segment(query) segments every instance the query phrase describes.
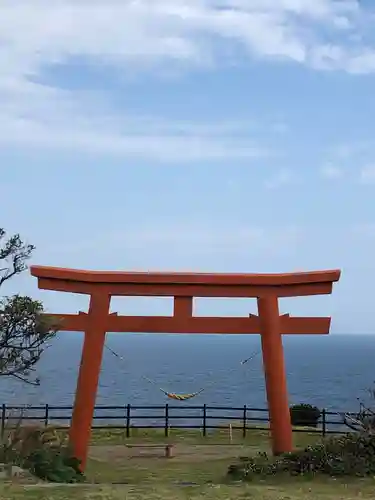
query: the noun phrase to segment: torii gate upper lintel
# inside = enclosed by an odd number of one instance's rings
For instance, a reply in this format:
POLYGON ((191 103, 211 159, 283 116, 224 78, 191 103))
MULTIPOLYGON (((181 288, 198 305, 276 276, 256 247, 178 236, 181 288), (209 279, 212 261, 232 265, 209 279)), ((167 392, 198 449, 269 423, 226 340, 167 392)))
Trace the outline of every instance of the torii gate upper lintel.
POLYGON ((333 285, 340 277, 340 270, 275 274, 229 274, 138 272, 114 272, 88 271, 40 266, 31 266, 31 274, 38 278, 38 287, 42 289, 90 295, 89 313, 47 315, 61 321, 61 330, 81 331, 85 334, 70 433, 70 440, 76 456, 82 461, 82 471, 85 467, 106 332, 131 332, 209 334, 261 334, 263 359, 272 438, 272 447, 274 454, 292 450, 292 429, 290 419, 282 339, 282 334, 329 334, 331 318, 318 317, 294 317, 279 314, 278 298, 285 297, 331 294, 333 285), (193 317, 193 297, 257 298, 259 316, 239 317, 193 317), (174 316, 121 316, 109 312, 111 296, 169 296, 174 298, 174 316))

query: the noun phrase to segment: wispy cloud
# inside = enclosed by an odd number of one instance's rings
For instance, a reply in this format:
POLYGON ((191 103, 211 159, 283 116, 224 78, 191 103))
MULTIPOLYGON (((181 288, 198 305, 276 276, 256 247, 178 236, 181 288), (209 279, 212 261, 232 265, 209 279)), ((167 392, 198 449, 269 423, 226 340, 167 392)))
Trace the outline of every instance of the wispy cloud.
POLYGON ((173 252, 193 254, 197 253, 200 255, 210 253, 222 254, 227 252, 240 251, 251 247, 253 251, 268 250, 284 245, 294 245, 302 236, 302 229, 291 225, 271 227, 252 225, 233 225, 229 227, 213 225, 201 225, 183 224, 182 222, 177 225, 157 227, 149 227, 129 228, 125 231, 107 231, 105 235, 85 237, 84 235, 73 244, 69 245, 59 242, 48 247, 47 252, 63 254, 78 254, 99 248, 105 238, 106 246, 116 251, 136 250, 140 251, 152 249, 152 252, 162 252, 173 247, 173 252))
POLYGON ((357 184, 359 183, 364 185, 375 183, 375 165, 373 161, 375 154, 374 141, 370 138, 365 137, 361 140, 355 141, 348 140, 346 144, 340 144, 332 148, 329 153, 326 161, 320 169, 320 175, 324 178, 332 180, 337 180, 341 179, 350 180, 357 184))
POLYGON ((364 184, 375 184, 375 164, 371 164, 364 166, 360 171, 360 182, 364 184))
POLYGON ((183 121, 167 120, 159 117, 141 116, 117 112, 110 107, 100 95, 87 95, 56 89, 25 81, 19 82, 2 82, 0 77, 0 144, 5 145, 33 147, 47 149, 61 149, 73 151, 87 151, 94 154, 101 153, 166 162, 173 162, 178 160, 183 163, 198 160, 249 159, 270 154, 253 139, 255 129, 253 124, 245 121, 228 120, 221 122, 183 121))
POLYGON ((281 169, 274 175, 265 182, 265 187, 268 189, 277 189, 296 182, 296 174, 292 171, 288 169, 281 169))
POLYGON ((206 0, 141 0, 125 2, 117 0, 62 0, 52 3, 46 0, 35 0, 31 3, 26 0, 4 0, 0 8, 0 27, 4 44, 2 50, 2 66, 16 74, 31 74, 46 64, 60 63, 72 56, 82 56, 96 58, 106 63, 123 65, 124 61, 141 66, 148 62, 171 60, 202 64, 222 58, 220 45, 216 46, 210 40, 224 41, 235 49, 239 45, 250 54, 265 57, 283 57, 307 64, 323 63, 351 71, 368 71, 374 69, 372 46, 342 42, 341 31, 348 30, 350 34, 361 33, 363 22, 369 14, 356 0, 307 0, 301 1, 279 0, 224 0, 220 1, 206 0), (322 27, 330 30, 330 43, 323 33, 322 27), (10 50, 14 57, 8 61, 5 56, 10 50))
MULTIPOLYGON (((264 154, 263 148, 253 142, 251 133, 238 123, 209 124, 186 123, 154 123, 129 116, 122 116, 101 106, 100 97, 76 91, 69 92, 43 84, 45 69, 66 65, 73 60, 115 68, 128 75, 144 70, 161 71, 175 66, 180 69, 230 64, 256 57, 280 61, 287 60, 321 69, 337 69, 353 72, 371 72, 375 70, 375 52, 372 45, 362 43, 360 37, 370 13, 353 0, 336 1, 330 0, 279 1, 269 0, 136 0, 132 1, 64 0, 53 2, 45 0, 3 0, 0 6, 0 139, 2 143, 51 148, 59 147, 159 159, 163 161, 233 158, 251 158, 264 154), (93 116, 93 100, 98 112, 93 116), (349 36, 341 37, 344 29, 349 36)), ((283 131, 286 127, 275 124, 274 132, 283 131)))
POLYGON ((329 155, 336 160, 330 162, 328 163, 334 163, 338 162, 341 163, 346 161, 357 160, 367 156, 373 156, 374 148, 373 140, 372 139, 366 139, 354 141, 347 140, 344 144, 339 144, 333 147, 329 155))
POLYGON ((321 172, 322 177, 328 179, 332 180, 336 180, 341 178, 344 176, 344 172, 343 168, 340 167, 331 163, 328 163, 322 167, 320 172, 321 172))

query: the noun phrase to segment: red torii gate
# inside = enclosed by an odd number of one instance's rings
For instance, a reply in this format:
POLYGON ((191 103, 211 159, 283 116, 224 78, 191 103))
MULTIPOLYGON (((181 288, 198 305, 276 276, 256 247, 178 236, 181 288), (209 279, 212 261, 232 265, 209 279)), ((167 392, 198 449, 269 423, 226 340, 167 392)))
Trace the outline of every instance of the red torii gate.
POLYGON ((52 314, 48 316, 61 322, 60 330, 85 332, 82 354, 70 431, 70 441, 76 457, 82 461, 81 469, 85 469, 106 332, 139 332, 205 334, 261 334, 261 340, 272 440, 272 450, 274 454, 291 451, 293 447, 282 339, 282 334, 329 334, 331 317, 293 317, 279 314, 278 298, 285 297, 306 296, 332 293, 333 283, 340 279, 340 271, 336 270, 282 274, 234 274, 111 272, 77 270, 42 266, 31 266, 31 275, 38 278, 38 287, 42 289, 91 295, 88 313, 68 314, 52 314), (121 316, 109 313, 111 296, 174 296, 174 316, 121 316), (239 317, 193 317, 193 297, 257 298, 259 316, 239 317))

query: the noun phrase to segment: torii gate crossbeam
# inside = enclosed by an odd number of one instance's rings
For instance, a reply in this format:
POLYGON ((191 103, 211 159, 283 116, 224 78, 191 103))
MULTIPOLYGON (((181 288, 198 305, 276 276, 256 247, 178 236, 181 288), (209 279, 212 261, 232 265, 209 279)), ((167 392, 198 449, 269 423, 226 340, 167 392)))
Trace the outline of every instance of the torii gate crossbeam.
POLYGON ((90 295, 89 313, 47 315, 54 319, 62 320, 60 330, 85 332, 74 407, 70 429, 70 440, 76 457, 82 461, 81 469, 85 469, 106 332, 139 332, 205 334, 261 334, 262 351, 272 438, 272 449, 274 454, 291 451, 293 447, 282 339, 282 334, 329 334, 330 318, 293 317, 279 314, 278 298, 324 294, 331 294, 333 285, 340 277, 340 270, 279 274, 225 274, 110 272, 76 270, 41 266, 31 266, 31 274, 38 278, 39 289, 86 294, 90 295), (193 297, 238 297, 257 298, 259 316, 251 315, 247 318, 225 317, 193 317, 193 297), (115 313, 110 313, 111 296, 169 296, 174 298, 174 316, 119 316, 115 313))

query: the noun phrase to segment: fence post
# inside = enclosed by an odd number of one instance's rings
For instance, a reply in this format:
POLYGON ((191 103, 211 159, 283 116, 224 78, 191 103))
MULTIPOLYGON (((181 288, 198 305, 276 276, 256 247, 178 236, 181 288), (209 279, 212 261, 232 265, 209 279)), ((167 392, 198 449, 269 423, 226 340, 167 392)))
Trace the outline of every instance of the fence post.
POLYGON ((166 403, 165 408, 165 437, 168 437, 169 433, 169 407, 168 403, 166 403))
POLYGON ((203 437, 206 437, 206 428, 207 410, 206 412, 207 408, 205 403, 203 406, 203 430, 202 428, 203 433, 203 437))
POLYGON ((49 406, 47 403, 45 406, 45 414, 44 421, 45 427, 47 427, 49 423, 49 406))
POLYGON ((322 434, 324 438, 326 435, 326 430, 327 432, 326 425, 326 411, 324 408, 322 411, 322 434))
POLYGON ((246 436, 247 430, 247 407, 245 403, 243 410, 243 438, 247 437, 246 436))
POLYGON ((5 430, 6 411, 6 404, 2 404, 1 421, 1 439, 3 439, 4 438, 5 430))
POLYGON ((129 438, 130 436, 130 431, 131 413, 131 404, 127 404, 126 409, 126 437, 129 438))

